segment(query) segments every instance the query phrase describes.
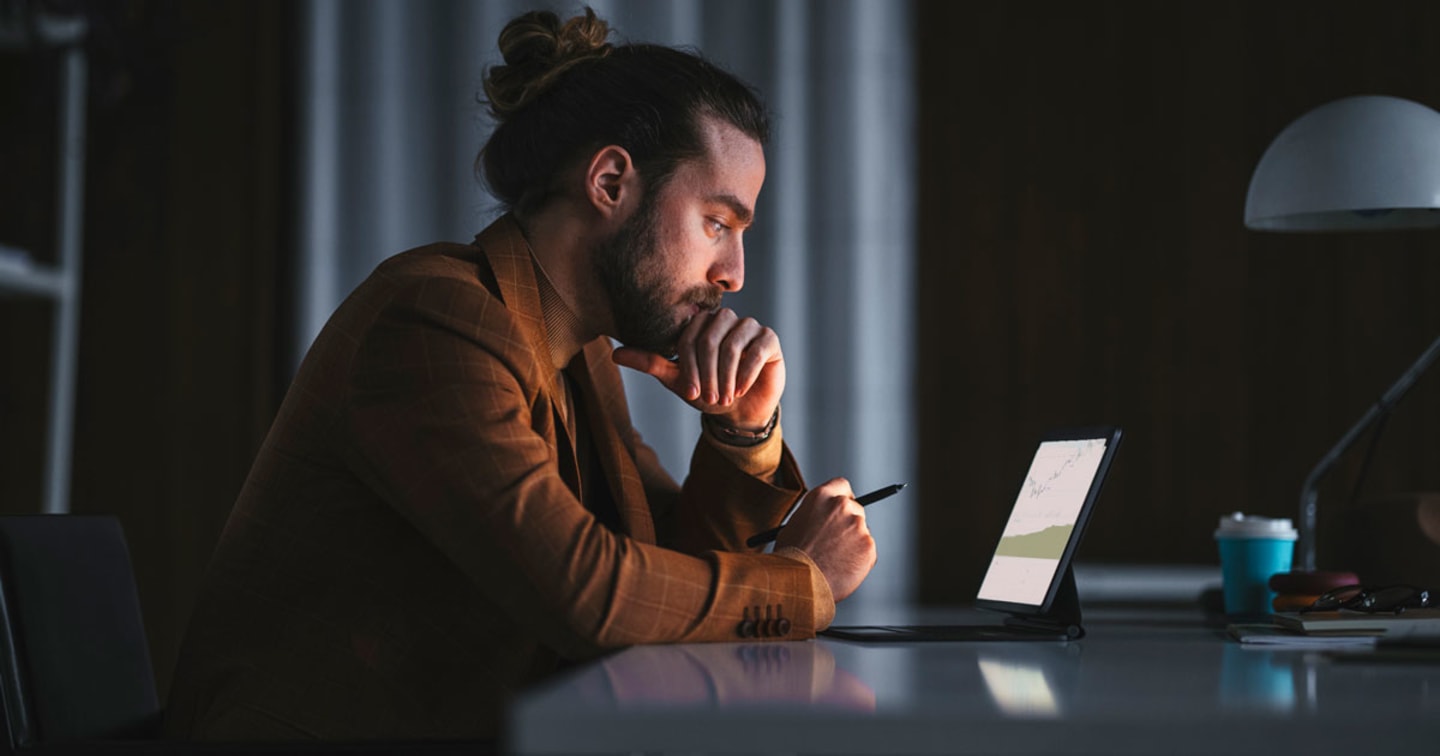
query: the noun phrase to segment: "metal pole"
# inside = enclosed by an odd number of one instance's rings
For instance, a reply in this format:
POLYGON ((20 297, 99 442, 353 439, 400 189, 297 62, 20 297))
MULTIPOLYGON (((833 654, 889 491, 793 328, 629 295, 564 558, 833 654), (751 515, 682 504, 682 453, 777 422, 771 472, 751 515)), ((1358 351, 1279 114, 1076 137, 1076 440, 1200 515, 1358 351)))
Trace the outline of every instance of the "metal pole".
POLYGON ((1440 354, 1440 337, 1437 338, 1406 372, 1377 400, 1317 464, 1305 480, 1300 497, 1299 528, 1299 571, 1312 571, 1316 570, 1316 529, 1318 517, 1317 488, 1319 479, 1337 463, 1341 455, 1350 447, 1363 431, 1390 411, 1440 354))
POLYGON ((83 219, 87 62, 83 47, 77 43, 68 48, 61 59, 63 88, 59 117, 60 139, 59 149, 58 224, 57 233, 59 288, 56 301, 56 321, 52 330, 52 370, 44 513, 67 513, 73 440, 79 313, 81 252, 83 219))

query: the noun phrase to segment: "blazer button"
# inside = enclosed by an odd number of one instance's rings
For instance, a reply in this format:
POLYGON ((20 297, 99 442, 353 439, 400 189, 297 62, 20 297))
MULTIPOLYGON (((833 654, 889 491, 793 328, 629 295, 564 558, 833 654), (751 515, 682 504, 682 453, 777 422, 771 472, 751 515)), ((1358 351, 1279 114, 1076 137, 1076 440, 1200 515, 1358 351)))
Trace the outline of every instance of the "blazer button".
MULTIPOLYGON (((756 620, 751 618, 751 608, 748 607, 743 610, 743 619, 737 626, 737 632, 740 637, 745 638, 755 637, 756 629, 756 620)), ((758 606, 755 611, 755 615, 758 619, 758 606)))

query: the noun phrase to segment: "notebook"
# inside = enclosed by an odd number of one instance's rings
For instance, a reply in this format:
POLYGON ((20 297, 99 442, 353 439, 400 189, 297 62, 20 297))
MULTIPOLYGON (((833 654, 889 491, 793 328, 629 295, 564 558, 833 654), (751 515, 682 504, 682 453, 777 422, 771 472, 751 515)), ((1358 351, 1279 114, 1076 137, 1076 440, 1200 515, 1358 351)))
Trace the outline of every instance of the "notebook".
POLYGON ((1071 563, 1123 434, 1118 426, 1057 430, 1044 435, 1039 441, 977 595, 975 607, 1002 613, 1002 622, 979 625, 890 625, 832 626, 820 634, 839 639, 879 642, 1020 640, 1073 640, 1084 636, 1071 563))

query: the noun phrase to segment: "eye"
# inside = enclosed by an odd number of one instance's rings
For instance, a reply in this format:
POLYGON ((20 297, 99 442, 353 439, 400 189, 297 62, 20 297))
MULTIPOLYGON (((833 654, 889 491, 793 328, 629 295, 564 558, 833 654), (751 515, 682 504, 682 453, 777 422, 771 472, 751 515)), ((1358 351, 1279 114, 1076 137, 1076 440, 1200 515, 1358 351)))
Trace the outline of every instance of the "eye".
POLYGON ((711 236, 719 237, 731 229, 731 228, 720 219, 715 217, 710 217, 705 220, 707 230, 711 236))

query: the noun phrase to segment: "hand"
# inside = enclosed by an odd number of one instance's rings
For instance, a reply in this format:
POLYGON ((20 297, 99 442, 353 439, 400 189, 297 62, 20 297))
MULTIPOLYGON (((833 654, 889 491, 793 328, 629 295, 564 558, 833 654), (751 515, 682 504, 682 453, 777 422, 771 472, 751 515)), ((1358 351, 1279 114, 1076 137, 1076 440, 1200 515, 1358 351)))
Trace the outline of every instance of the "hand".
POLYGON ((611 357, 617 364, 649 374, 687 403, 705 413, 714 415, 736 428, 758 432, 767 424, 778 405, 785 385, 785 367, 778 334, 751 318, 741 318, 727 307, 713 312, 702 312, 693 317, 682 332, 677 344, 677 359, 672 362, 652 352, 630 347, 619 347, 611 357))
POLYGON ((806 552, 819 568, 830 584, 834 600, 838 602, 852 594, 869 574, 877 559, 874 541, 869 532, 864 509, 855 499, 850 484, 844 478, 835 478, 808 492, 777 538, 775 547, 792 546, 806 552))

